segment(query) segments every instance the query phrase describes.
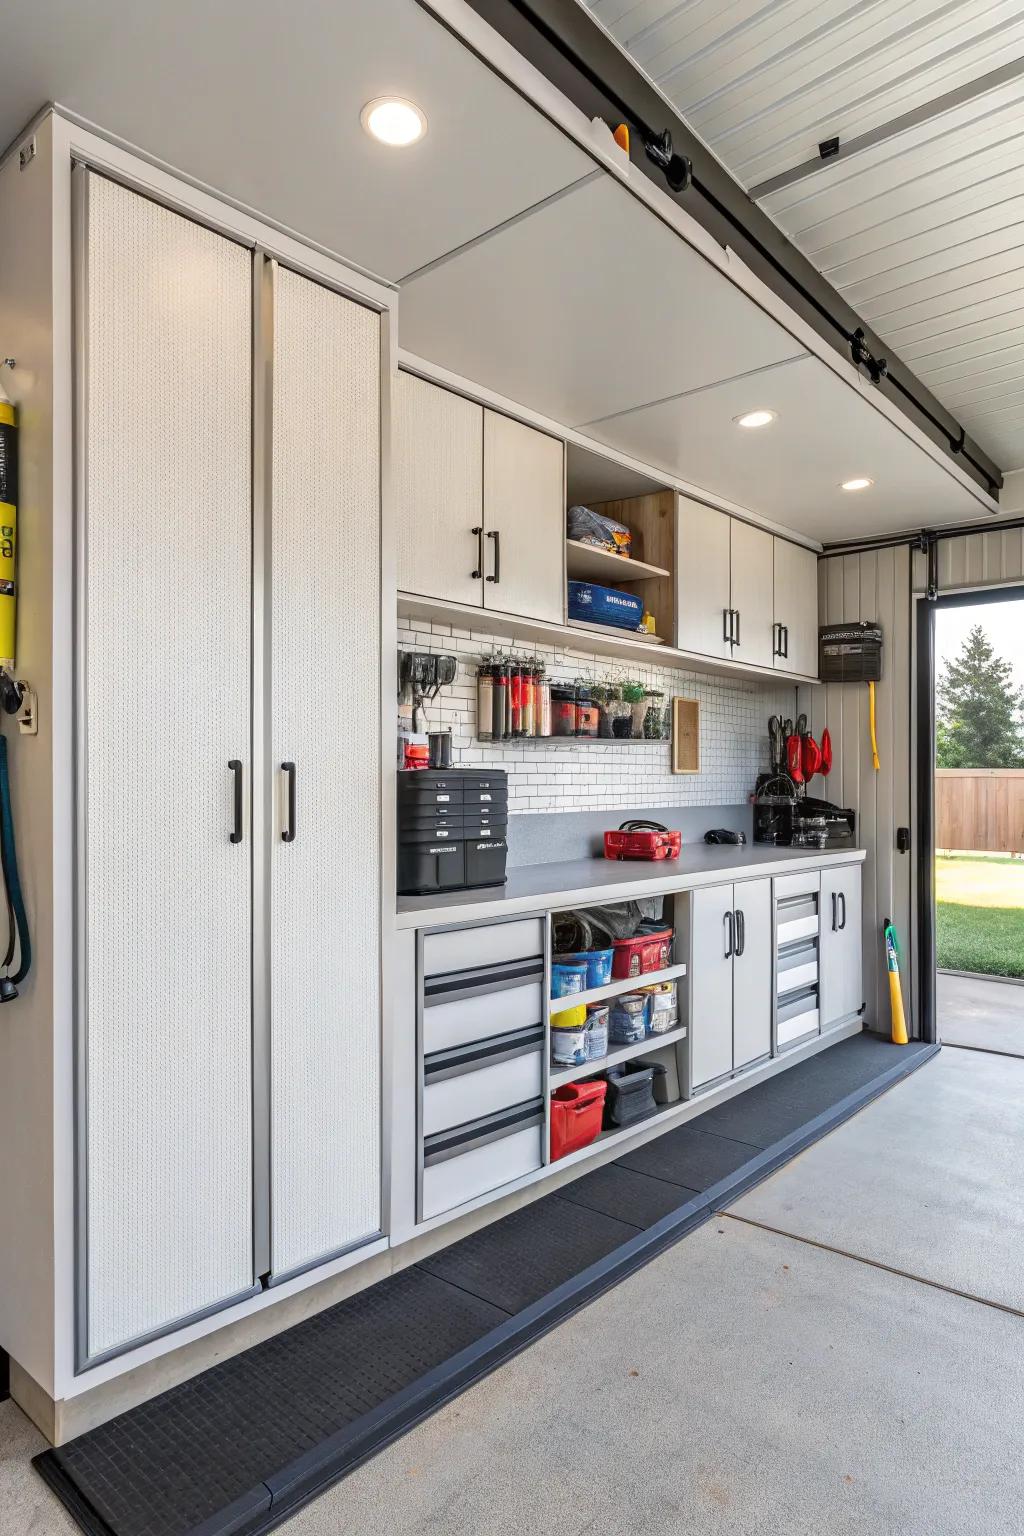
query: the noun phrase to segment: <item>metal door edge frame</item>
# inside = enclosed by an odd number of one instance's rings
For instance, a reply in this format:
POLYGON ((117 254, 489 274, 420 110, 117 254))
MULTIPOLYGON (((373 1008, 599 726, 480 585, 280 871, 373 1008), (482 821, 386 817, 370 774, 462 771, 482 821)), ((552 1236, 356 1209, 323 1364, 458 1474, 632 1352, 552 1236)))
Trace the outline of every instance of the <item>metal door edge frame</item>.
POLYGON ((275 261, 259 246, 253 252, 252 289, 252 469, 251 750, 252 926, 252 1226, 253 1272, 257 1280, 269 1274, 271 1266, 271 1020, 270 861, 273 832, 273 790, 275 782, 271 761, 272 679, 273 388, 275 303, 275 261))
POLYGON ((74 1297, 73 1359, 75 1374, 97 1361, 88 1354, 88 1091, 86 1038, 88 1011, 87 978, 87 712, 86 707, 87 557, 86 534, 87 507, 88 335, 88 253, 89 171, 78 164, 72 170, 72 472, 73 488, 72 533, 73 544, 72 627, 76 646, 72 695, 74 859, 72 959, 72 1040, 74 1095, 73 1111, 74 1297))

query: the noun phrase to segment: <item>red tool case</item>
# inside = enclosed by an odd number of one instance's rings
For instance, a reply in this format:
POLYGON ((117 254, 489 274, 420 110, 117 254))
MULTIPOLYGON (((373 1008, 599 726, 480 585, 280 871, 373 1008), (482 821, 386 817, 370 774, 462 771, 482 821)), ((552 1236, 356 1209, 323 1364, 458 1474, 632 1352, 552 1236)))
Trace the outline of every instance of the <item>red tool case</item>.
POLYGON ((604 850, 606 858, 618 860, 646 860, 657 861, 679 857, 682 841, 681 832, 669 830, 662 825, 651 821, 634 820, 625 823, 617 830, 604 833, 604 850))

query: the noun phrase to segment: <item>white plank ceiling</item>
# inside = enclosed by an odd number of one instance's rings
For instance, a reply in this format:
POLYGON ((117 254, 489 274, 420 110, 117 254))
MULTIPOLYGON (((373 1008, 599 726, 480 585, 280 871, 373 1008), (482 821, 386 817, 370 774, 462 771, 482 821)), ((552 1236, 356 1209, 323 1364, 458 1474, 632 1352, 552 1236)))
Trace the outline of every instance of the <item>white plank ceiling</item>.
POLYGON ((1024 466, 1024 66, 1024 6, 1017 0, 722 0, 589 0, 592 11, 777 223, 1006 471, 1024 466), (844 157, 815 164, 819 142, 838 135, 844 145, 864 134, 879 140, 844 157), (907 113, 921 120, 900 125, 907 113))

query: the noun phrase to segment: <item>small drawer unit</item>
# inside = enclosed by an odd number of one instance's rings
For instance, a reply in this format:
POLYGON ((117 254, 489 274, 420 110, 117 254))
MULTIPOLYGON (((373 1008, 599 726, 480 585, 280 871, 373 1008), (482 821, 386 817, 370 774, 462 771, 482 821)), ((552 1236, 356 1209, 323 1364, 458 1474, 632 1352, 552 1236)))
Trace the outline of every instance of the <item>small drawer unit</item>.
POLYGON ((508 794, 506 774, 499 770, 450 769, 446 770, 407 770, 398 774, 398 893, 418 894, 503 884, 506 878, 508 794))
POLYGON ((821 977, 820 960, 820 941, 821 873, 816 869, 776 879, 773 883, 775 926, 775 995, 773 1048, 776 1054, 820 1034, 821 1022, 819 999, 821 977))
POLYGON ((420 945, 418 1071, 420 1085, 417 1140, 419 1150, 418 1220, 425 1221, 499 1188, 542 1165, 545 1079, 545 930, 541 919, 525 919, 424 935, 420 945))

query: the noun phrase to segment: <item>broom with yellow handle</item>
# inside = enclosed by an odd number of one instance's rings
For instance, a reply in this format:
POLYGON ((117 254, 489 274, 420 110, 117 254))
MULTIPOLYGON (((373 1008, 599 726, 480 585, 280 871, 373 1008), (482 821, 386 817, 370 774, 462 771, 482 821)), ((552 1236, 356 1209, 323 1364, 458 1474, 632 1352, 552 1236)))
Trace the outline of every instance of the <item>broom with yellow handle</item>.
POLYGON ((891 920, 887 918, 883 929, 890 991, 891 1011, 891 1037, 893 1044, 904 1045, 909 1042, 903 1003, 899 967, 899 949, 895 928, 891 920))

